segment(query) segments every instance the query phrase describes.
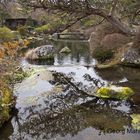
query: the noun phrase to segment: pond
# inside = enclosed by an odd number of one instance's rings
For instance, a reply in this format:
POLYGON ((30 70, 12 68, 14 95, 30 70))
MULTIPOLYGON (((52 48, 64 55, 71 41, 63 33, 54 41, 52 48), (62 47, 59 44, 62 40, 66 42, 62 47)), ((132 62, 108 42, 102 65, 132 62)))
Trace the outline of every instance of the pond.
POLYGON ((93 67, 96 62, 92 57, 90 53, 88 43, 84 42, 67 42, 58 42, 53 42, 56 52, 55 58, 53 62, 40 61, 36 62, 27 62, 24 58, 21 62, 23 69, 34 69, 35 73, 30 77, 25 79, 22 83, 18 83, 15 87, 14 93, 17 97, 16 111, 10 121, 6 123, 0 131, 0 140, 75 140, 116 140, 120 139, 127 140, 139 140, 140 136, 140 132, 133 123, 134 117, 140 114, 140 70, 138 69, 123 67, 113 68, 102 70, 98 70, 93 67), (110 83, 111 84, 123 86, 128 86, 132 88, 136 94, 128 101, 103 100, 88 95, 85 93, 90 93, 96 88, 110 83), (71 54, 63 54, 57 53, 65 46, 69 47, 71 50, 71 54))

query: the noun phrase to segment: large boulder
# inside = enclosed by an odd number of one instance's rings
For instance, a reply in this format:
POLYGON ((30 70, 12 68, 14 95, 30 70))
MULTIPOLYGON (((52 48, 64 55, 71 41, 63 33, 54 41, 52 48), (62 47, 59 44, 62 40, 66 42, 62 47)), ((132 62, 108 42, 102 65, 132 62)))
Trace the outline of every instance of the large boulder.
POLYGON ((121 64, 129 66, 138 67, 140 67, 140 28, 137 33, 137 34, 133 40, 133 42, 129 43, 124 46, 124 50, 121 57, 121 64))
POLYGON ((101 42, 101 46, 102 46, 106 49, 110 49, 115 50, 122 47, 126 44, 130 42, 131 40, 131 38, 126 36, 127 35, 125 35, 118 33, 112 33, 114 34, 109 34, 105 36, 101 42))
POLYGON ((41 46, 34 49, 28 51, 25 56, 27 58, 25 59, 34 60, 49 59, 53 59, 54 57, 54 47, 51 45, 43 45, 45 46, 41 46))
MULTIPOLYGON (((131 37, 129 37, 120 32, 121 31, 110 24, 109 23, 105 23, 101 25, 97 26, 94 32, 92 32, 92 33, 89 40, 89 44, 91 52, 94 58, 100 63, 104 63, 109 62, 113 59, 116 58, 116 54, 118 54, 118 49, 122 48, 124 45, 130 42, 131 42, 131 37)), ((116 62, 115 63, 116 65, 116 62)), ((114 66, 114 63, 113 64, 114 66)))
POLYGON ((115 33, 121 33, 121 31, 120 30, 109 23, 105 23, 103 24, 102 24, 96 27, 95 29, 91 34, 89 41, 89 43, 91 51, 95 51, 93 50, 96 49, 96 48, 101 46, 101 42, 106 35, 109 35, 115 33))
POLYGON ((118 29, 115 25, 114 27, 111 23, 107 22, 104 22, 106 23, 100 24, 100 25, 96 27, 96 32, 100 33, 102 36, 103 37, 108 34, 118 33, 122 33, 120 29, 118 29))
POLYGON ((124 50, 121 57, 121 62, 119 62, 123 65, 136 67, 140 67, 140 48, 133 47, 134 45, 134 43, 129 43, 123 47, 126 48, 124 50))

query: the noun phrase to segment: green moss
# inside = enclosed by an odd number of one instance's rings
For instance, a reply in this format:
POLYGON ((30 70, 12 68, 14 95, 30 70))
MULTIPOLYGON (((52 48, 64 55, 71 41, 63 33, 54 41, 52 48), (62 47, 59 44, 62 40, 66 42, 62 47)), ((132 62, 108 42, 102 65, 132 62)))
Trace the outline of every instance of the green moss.
POLYGON ((28 73, 22 72, 24 73, 21 73, 15 74, 15 81, 19 82, 23 80, 24 78, 28 77, 28 73))
POLYGON ((101 87, 103 88, 100 88, 97 92, 96 96, 104 98, 110 98, 111 96, 110 92, 109 94, 110 90, 110 89, 105 87, 101 87))
POLYGON ((132 123, 131 124, 134 129, 139 130, 140 130, 140 114, 133 114, 131 115, 130 115, 132 119, 132 123))
POLYGON ((5 120, 6 122, 8 120, 10 116, 9 113, 9 108, 7 107, 6 106, 3 110, 1 116, 2 114, 2 116, 5 120))
MULTIPOLYGON (((10 118, 10 111, 13 106, 15 102, 15 101, 12 94, 12 83, 13 85, 15 78, 14 80, 14 75, 11 74, 13 73, 8 73, 8 71, 5 75, 1 75, 0 88, 0 126, 6 121, 10 118)), ((17 69, 16 74, 17 74, 22 72, 22 70, 18 68, 18 71, 17 69)), ((26 73, 23 73, 23 77, 27 76, 26 75, 26 73)))
POLYGON ((67 47, 65 47, 61 49, 60 52, 61 53, 70 53, 72 51, 67 47))
POLYGON ((128 87, 121 87, 112 86, 108 87, 102 87, 99 89, 98 90, 96 94, 97 97, 103 98, 107 98, 110 99, 108 98, 113 98, 121 100, 125 100, 132 96, 134 93, 132 89, 128 87))
POLYGON ((133 90, 131 88, 127 87, 122 87, 118 92, 118 94, 116 96, 117 99, 123 99, 121 100, 126 99, 127 99, 134 94, 133 90))
POLYGON ((15 36, 11 30, 9 28, 5 27, 1 27, 0 30, 0 41, 7 41, 12 40, 16 37, 15 36))
POLYGON ((14 79, 15 83, 18 82, 20 82, 25 79, 25 78, 30 76, 31 74, 31 72, 25 72, 21 69, 20 69, 17 71, 16 72, 14 75, 14 79))
POLYGON ((2 100, 2 104, 9 104, 11 100, 11 94, 9 90, 9 89, 4 88, 3 91, 2 100))
POLYGON ((10 89, 4 87, 4 88, 1 89, 0 92, 1 90, 0 95, 0 126, 1 128, 2 124, 10 118, 10 113, 9 115, 10 110, 10 106, 9 106, 12 102, 12 97, 10 89))
POLYGON ((50 30, 51 26, 50 24, 48 24, 35 28, 35 31, 39 33, 43 33, 49 30, 50 30))

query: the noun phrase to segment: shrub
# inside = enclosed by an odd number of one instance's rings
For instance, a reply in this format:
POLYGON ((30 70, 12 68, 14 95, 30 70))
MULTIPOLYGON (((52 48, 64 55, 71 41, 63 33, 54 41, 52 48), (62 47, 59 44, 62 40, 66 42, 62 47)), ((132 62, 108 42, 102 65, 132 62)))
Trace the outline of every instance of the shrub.
POLYGON ((35 31, 39 33, 44 33, 49 30, 51 29, 51 25, 49 24, 48 24, 35 28, 35 31))
POLYGON ((1 128, 2 124, 10 118, 9 111, 10 113, 10 106, 13 102, 12 101, 12 97, 11 92, 9 88, 5 87, 1 88, 3 87, 0 87, 0 126, 1 128))
POLYGON ((21 39, 21 35, 20 35, 19 31, 12 31, 13 35, 14 35, 14 39, 17 40, 21 39))
POLYGON ((17 29, 21 36, 25 36, 28 35, 28 28, 25 26, 19 26, 17 29))
POLYGON ((18 73, 17 70, 18 72, 17 65, 18 67, 17 59, 18 61, 17 57, 21 54, 19 52, 22 48, 27 47, 27 45, 30 43, 26 40, 18 40, 20 41, 10 40, 13 39, 15 37, 13 32, 9 29, 5 27, 1 28, 0 29, 0 35, 1 39, 0 50, 0 128, 4 122, 8 120, 10 116, 9 114, 12 103, 13 105, 12 95, 13 94, 11 94, 14 87, 14 82, 18 81, 20 82, 26 75, 27 74, 18 73))
POLYGON ((5 27, 1 27, 0 30, 0 42, 13 40, 15 38, 14 34, 9 28, 5 27))
POLYGON ((89 27, 90 27, 94 24, 94 20, 92 19, 84 19, 81 21, 81 25, 88 28, 89 27))
POLYGON ((18 52, 20 50, 23 48, 26 48, 28 46, 29 42, 29 41, 25 39, 23 40, 15 41, 3 42, 1 47, 0 50, 0 59, 5 59, 6 56, 6 58, 9 57, 9 59, 12 58, 10 59, 14 58, 19 55, 18 52))
POLYGON ((114 53, 111 49, 107 49, 107 50, 100 47, 99 47, 95 49, 93 53, 93 57, 99 61, 99 62, 104 63, 105 61, 110 59, 113 58, 114 53))

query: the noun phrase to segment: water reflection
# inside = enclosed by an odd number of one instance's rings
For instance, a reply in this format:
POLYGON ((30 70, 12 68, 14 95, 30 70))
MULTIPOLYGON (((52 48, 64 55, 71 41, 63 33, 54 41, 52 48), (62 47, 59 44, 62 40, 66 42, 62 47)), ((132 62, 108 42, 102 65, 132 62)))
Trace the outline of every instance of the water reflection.
MULTIPOLYGON (((100 133, 106 130, 106 129, 119 130, 121 131, 125 129, 125 126, 130 126, 130 119, 128 115, 127 114, 120 111, 114 110, 110 108, 102 107, 98 105, 93 104, 89 105, 87 104, 85 105, 80 106, 76 107, 71 108, 73 109, 66 110, 62 113, 58 114, 56 114, 50 117, 47 113, 39 114, 38 113, 33 115, 24 123, 22 125, 20 124, 18 131, 14 131, 13 136, 12 134, 11 139, 20 139, 18 138, 25 139, 46 139, 55 138, 59 133, 59 136, 64 137, 69 134, 69 135, 74 136, 78 134, 78 132, 79 132, 87 128, 91 127, 99 131, 97 132, 100 133)), ((19 122, 21 121, 20 119, 19 122)))
POLYGON ((41 60, 35 61, 29 61, 29 63, 39 65, 94 65, 95 63, 95 61, 90 55, 89 47, 87 42, 66 42, 58 41, 56 42, 52 42, 54 46, 56 54, 55 55, 54 60, 46 60, 48 61, 44 60, 40 61, 41 60), (71 53, 69 54, 60 54, 59 52, 63 47, 67 47, 66 46, 70 48, 71 49, 71 53))
POLYGON ((8 122, 4 124, 4 125, 0 130, 0 139, 3 140, 8 140, 11 135, 13 134, 14 128, 12 127, 14 127, 11 122, 11 120, 8 121, 8 122))
MULTIPOLYGON (((9 138, 13 140, 18 139, 33 140, 37 139, 41 140, 54 139, 60 137, 57 139, 66 139, 70 138, 71 139, 78 136, 79 132, 85 132, 88 128, 92 128, 94 134, 96 131, 96 136, 103 135, 107 134, 112 135, 113 132, 118 131, 119 131, 118 139, 123 135, 122 132, 126 130, 126 128, 133 129, 131 126, 131 120, 130 114, 137 112, 139 112, 136 106, 128 101, 110 101, 99 99, 94 97, 90 97, 87 95, 81 93, 82 91, 87 92, 86 86, 91 86, 95 87, 93 82, 93 78, 85 79, 84 74, 89 74, 92 78, 95 74, 92 68, 88 69, 84 67, 73 67, 71 71, 70 68, 66 72, 67 67, 65 68, 52 68, 54 72, 55 71, 53 75, 53 80, 52 78, 47 81, 53 86, 51 87, 58 87, 63 89, 57 90, 51 89, 43 93, 38 96, 36 104, 28 106, 23 106, 19 100, 18 107, 18 112, 16 116, 12 120, 12 124, 14 128, 13 131, 9 138), (67 75, 63 75, 68 76, 75 85, 80 81, 83 83, 79 86, 81 90, 74 88, 72 84, 67 83, 63 77, 63 81, 61 78, 62 71, 67 75), (59 77, 57 75, 60 73, 59 77)), ((134 139, 137 140, 139 135, 137 134, 134 139)), ((97 77, 101 79, 98 75, 97 77)), ((88 132, 87 135, 88 138, 88 132)))

